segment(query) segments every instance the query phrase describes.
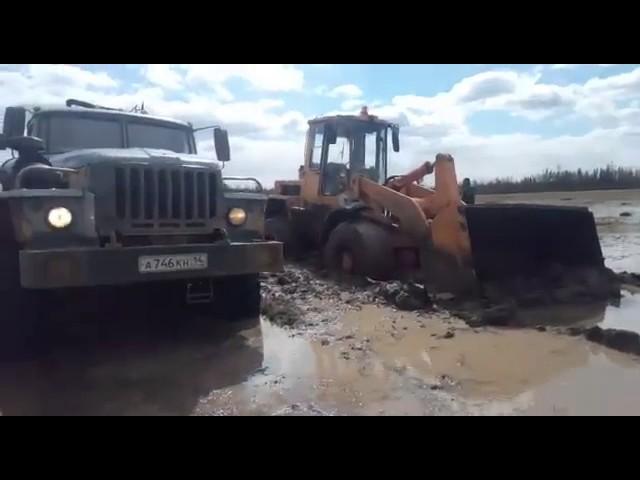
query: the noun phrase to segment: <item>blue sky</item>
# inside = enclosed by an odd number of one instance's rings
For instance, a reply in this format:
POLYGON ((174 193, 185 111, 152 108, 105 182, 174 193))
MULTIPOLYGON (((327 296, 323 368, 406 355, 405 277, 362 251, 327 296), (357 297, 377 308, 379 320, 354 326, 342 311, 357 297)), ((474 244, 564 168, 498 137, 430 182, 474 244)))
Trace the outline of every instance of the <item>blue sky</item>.
POLYGON ((640 114, 640 68, 636 65, 603 64, 495 65, 487 64, 413 65, 284 65, 209 64, 151 65, 35 65, 0 65, 0 104, 60 104, 71 96, 126 109, 143 102, 151 112, 191 121, 197 125, 218 122, 229 128, 234 159, 227 167, 232 174, 256 174, 268 183, 278 178, 294 177, 301 160, 307 118, 329 113, 355 113, 365 103, 373 113, 402 124, 402 151, 391 159, 393 173, 400 173, 444 150, 454 155, 460 175, 482 178, 528 175, 544 168, 593 168, 610 162, 640 167, 637 155, 640 114))

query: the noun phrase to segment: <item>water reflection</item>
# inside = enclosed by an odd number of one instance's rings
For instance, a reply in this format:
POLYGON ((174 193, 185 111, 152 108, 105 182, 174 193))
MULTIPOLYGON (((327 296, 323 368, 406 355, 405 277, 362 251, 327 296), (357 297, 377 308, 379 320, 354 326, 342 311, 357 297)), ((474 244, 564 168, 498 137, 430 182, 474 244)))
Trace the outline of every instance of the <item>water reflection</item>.
POLYGON ((0 411, 4 415, 188 415, 194 410, 200 398, 211 391, 244 382, 262 363, 262 346, 256 320, 235 325, 200 315, 188 315, 183 311, 166 311, 162 314, 144 315, 132 314, 129 303, 119 317, 105 318, 97 312, 79 322, 69 322, 56 331, 46 352, 28 361, 0 364, 0 411))
POLYGON ((632 294, 628 292, 623 292, 623 296, 618 305, 611 305, 607 306, 605 314, 600 326, 604 328, 623 329, 640 333, 640 294, 632 294))

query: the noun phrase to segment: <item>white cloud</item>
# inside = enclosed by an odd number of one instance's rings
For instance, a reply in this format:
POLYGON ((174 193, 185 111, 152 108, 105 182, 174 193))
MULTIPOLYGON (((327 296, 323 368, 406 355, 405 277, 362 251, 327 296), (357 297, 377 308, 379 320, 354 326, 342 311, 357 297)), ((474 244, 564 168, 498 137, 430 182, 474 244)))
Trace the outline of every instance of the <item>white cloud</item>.
POLYGON ((519 134, 481 136, 475 135, 448 135, 432 138, 402 134, 402 151, 398 154, 392 154, 390 160, 390 174, 400 174, 433 157, 442 150, 450 153, 455 157, 458 176, 482 180, 510 176, 518 177, 538 173, 547 168, 554 169, 558 166, 571 169, 600 167, 610 162, 624 166, 637 166, 637 152, 640 147, 640 136, 634 135, 634 130, 629 128, 595 130, 582 136, 562 136, 546 138, 537 135, 519 134))
POLYGON ((279 64, 190 64, 179 66, 186 74, 186 80, 191 83, 197 83, 207 86, 220 86, 230 79, 235 78, 240 78, 246 81, 255 89, 267 91, 296 91, 302 89, 304 82, 304 72, 293 65, 279 64))
POLYGON ((619 64, 554 64, 550 67, 553 69, 574 69, 580 67, 601 67, 605 68, 612 67, 617 65, 619 64))
POLYGON ((232 175, 247 175, 258 176, 259 180, 267 187, 271 186, 275 180, 283 179, 297 179, 297 168, 304 163, 304 135, 300 134, 292 139, 278 139, 266 140, 237 137, 230 138, 230 144, 232 151, 232 161, 225 166, 225 174, 232 175))
MULTIPOLYGON (((122 93, 116 93, 102 87, 115 84, 105 80, 103 76, 74 67, 61 71, 71 74, 74 81, 61 81, 58 77, 50 75, 34 75, 31 67, 25 71, 0 72, 0 106, 13 105, 35 105, 48 106, 63 105, 66 98, 77 98, 101 105, 128 110, 134 106, 143 102, 150 113, 191 121, 197 125, 219 123, 228 127, 232 133, 272 136, 300 130, 304 124, 304 116, 300 113, 286 108, 282 100, 272 99, 261 99, 254 102, 221 102, 216 88, 212 88, 212 94, 186 94, 186 99, 167 99, 165 93, 168 87, 148 86, 122 93)), ((53 71, 59 73, 58 68, 48 69, 39 66, 34 69, 38 74, 53 71)))
POLYGON ((359 110, 362 106, 366 105, 366 102, 361 98, 356 98, 354 99, 348 99, 342 102, 340 107, 341 109, 346 111, 350 111, 358 109, 359 110))
POLYGON ((457 98, 458 101, 462 103, 478 101, 513 93, 518 86, 518 82, 522 80, 525 76, 516 72, 508 71, 491 71, 474 75, 466 78, 457 83, 451 90, 451 95, 457 98))
POLYGON ((599 94, 617 98, 628 98, 640 95, 640 68, 636 68, 631 71, 603 78, 599 77, 593 78, 587 81, 584 85, 584 89, 585 93, 590 95, 599 94))
POLYGON ((148 64, 144 69, 144 73, 146 74, 146 78, 152 83, 159 86, 172 90, 179 89, 183 87, 182 76, 171 67, 173 66, 166 64, 148 64))
POLYGON ((355 84, 346 84, 335 87, 326 94, 330 97, 336 98, 343 97, 349 98, 360 97, 363 95, 363 91, 355 84))
MULTIPOLYGON (((369 105, 371 113, 400 124, 402 152, 391 155, 390 173, 402 173, 441 151, 449 151, 455 156, 459 175, 480 179, 502 176, 531 174, 545 168, 590 168, 612 162, 622 165, 636 165, 640 140, 640 67, 625 73, 595 77, 583 83, 559 85, 543 81, 541 69, 525 72, 499 70, 489 71, 461 79, 449 89, 430 96, 407 94, 399 81, 396 95, 384 102, 368 102, 357 85, 348 82, 331 89, 321 86, 312 91, 319 95, 332 95, 341 102, 340 111, 324 113, 355 113, 363 105, 369 105), (588 120, 593 130, 583 135, 544 136, 521 133, 505 135, 480 135, 468 126, 473 114, 487 111, 499 111, 531 120, 552 122, 562 131, 564 120, 588 120)), ((95 72, 76 65, 12 65, 0 69, 0 105, 19 104, 62 104, 66 98, 78 98, 109 106, 126 109, 142 102, 153 113, 191 121, 196 125, 220 123, 230 130, 233 161, 225 167, 228 174, 256 175, 268 185, 278 178, 296 178, 297 167, 302 163, 306 118, 296 107, 279 98, 277 92, 301 90, 304 85, 304 76, 298 67, 282 65, 149 65, 143 68, 144 81, 137 85, 126 84, 105 71, 95 72), (244 79, 252 89, 262 92, 258 100, 251 101, 235 98, 239 93, 231 90, 229 79, 244 79)), ((202 146, 210 146, 210 138, 205 136, 202 146)))
POLYGON ((27 71, 27 75, 33 84, 40 85, 63 85, 85 88, 91 87, 101 89, 106 89, 116 87, 119 83, 105 72, 93 72, 86 70, 74 65, 62 64, 33 64, 28 66, 27 71))

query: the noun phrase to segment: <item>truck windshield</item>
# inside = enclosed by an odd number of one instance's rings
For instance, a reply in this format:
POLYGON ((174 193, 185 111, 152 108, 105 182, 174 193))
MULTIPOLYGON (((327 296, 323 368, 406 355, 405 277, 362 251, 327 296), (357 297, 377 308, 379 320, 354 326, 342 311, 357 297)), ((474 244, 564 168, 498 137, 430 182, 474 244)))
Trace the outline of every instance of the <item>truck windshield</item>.
POLYGON ((136 123, 128 123, 128 129, 129 147, 151 148, 164 149, 179 153, 190 153, 190 145, 188 132, 181 129, 150 124, 136 123))
POLYGON ((114 119, 101 119, 82 117, 61 116, 50 118, 47 142, 47 152, 52 153, 61 153, 79 149, 98 148, 149 148, 170 150, 176 153, 191 153, 190 132, 185 129, 140 122, 127 122, 127 129, 128 145, 125 145, 123 134, 122 122, 114 119))

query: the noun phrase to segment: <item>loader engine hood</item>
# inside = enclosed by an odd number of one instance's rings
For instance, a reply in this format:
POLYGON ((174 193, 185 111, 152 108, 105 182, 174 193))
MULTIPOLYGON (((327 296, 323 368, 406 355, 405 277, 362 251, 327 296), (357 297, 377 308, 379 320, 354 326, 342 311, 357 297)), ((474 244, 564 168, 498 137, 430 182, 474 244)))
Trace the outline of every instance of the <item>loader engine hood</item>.
POLYGON ((59 154, 48 155, 49 161, 55 166, 75 169, 97 164, 108 164, 119 165, 128 163, 162 165, 170 166, 175 165, 206 167, 215 170, 220 170, 218 164, 210 159, 188 154, 180 154, 166 150, 139 148, 113 149, 85 149, 59 154))

